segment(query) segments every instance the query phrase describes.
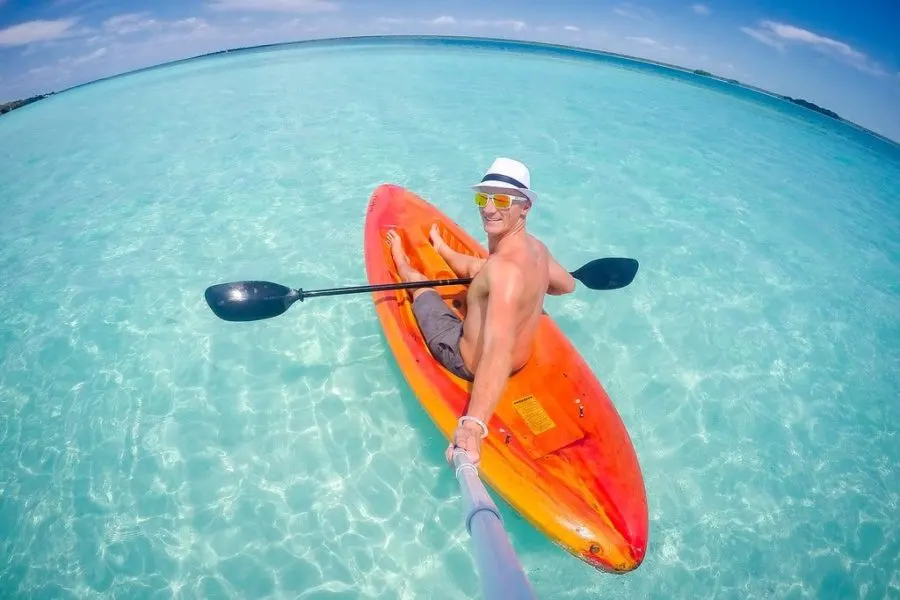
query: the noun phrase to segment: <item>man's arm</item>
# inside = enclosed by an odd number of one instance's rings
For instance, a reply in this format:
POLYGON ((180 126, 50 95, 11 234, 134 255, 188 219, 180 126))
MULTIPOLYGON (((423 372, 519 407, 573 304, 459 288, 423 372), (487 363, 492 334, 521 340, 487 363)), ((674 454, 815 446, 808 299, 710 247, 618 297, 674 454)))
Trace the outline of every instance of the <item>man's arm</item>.
POLYGON ((518 267, 498 261, 489 267, 488 276, 489 295, 484 324, 482 352, 473 383, 470 399, 466 414, 477 418, 486 423, 494 411, 507 384, 511 369, 515 337, 515 303, 522 290, 523 285, 522 274, 518 267))
POLYGON ((574 292, 576 284, 576 279, 549 254, 549 282, 547 294, 552 295, 562 295, 574 292))
POLYGON ((449 265, 454 272, 460 277, 474 277, 480 270, 485 263, 486 259, 467 255, 456 251, 452 249, 441 239, 434 247, 440 255, 449 265))

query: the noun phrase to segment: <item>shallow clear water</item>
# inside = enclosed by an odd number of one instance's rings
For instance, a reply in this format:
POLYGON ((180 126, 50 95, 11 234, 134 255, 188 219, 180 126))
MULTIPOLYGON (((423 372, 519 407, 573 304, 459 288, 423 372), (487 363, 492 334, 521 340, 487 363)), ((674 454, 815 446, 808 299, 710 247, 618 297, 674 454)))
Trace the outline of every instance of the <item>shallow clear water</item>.
POLYGON ((622 61, 578 59, 503 45, 353 43, 228 54, 83 86, 0 118, 1 190, 0 293, 0 586, 5 598, 117 597, 472 598, 478 589, 455 480, 441 458, 445 445, 409 390, 388 351, 367 295, 312 299, 272 321, 238 324, 217 321, 202 300, 206 285, 256 277, 308 289, 365 283, 361 230, 368 196, 380 182, 401 183, 429 199, 475 234, 479 225, 468 188, 498 154, 528 162, 539 197, 529 227, 572 269, 597 256, 634 256, 642 265, 636 281, 627 289, 547 299, 547 307, 604 382, 631 432, 646 478, 652 520, 649 555, 638 571, 621 577, 599 573, 554 546, 501 503, 514 546, 540 598, 880 598, 900 593, 898 531, 900 423, 900 151, 807 111, 719 84, 622 61))

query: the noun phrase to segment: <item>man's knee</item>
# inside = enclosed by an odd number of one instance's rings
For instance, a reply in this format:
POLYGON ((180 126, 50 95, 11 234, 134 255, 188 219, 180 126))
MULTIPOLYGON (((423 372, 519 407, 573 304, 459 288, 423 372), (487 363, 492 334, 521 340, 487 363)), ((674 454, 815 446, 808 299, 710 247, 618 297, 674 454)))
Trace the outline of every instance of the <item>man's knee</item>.
POLYGON ((459 321, 455 313, 450 309, 437 291, 433 288, 426 288, 418 291, 414 295, 412 306, 413 312, 423 332, 428 331, 434 332, 435 328, 444 328, 447 326, 442 322, 448 319, 459 321))
POLYGON ((432 355, 441 365, 462 378, 471 380, 472 374, 467 371, 461 356, 459 346, 463 330, 463 322, 447 304, 437 291, 430 288, 426 293, 421 294, 413 301, 413 310, 427 347, 432 355))

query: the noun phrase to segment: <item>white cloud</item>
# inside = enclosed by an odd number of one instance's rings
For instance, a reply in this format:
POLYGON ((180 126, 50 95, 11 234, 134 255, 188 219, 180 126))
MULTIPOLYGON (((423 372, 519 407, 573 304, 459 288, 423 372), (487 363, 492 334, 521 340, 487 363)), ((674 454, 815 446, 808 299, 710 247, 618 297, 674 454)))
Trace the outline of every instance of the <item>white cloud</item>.
POLYGON ((703 15, 708 15, 711 13, 710 8, 703 4, 697 3, 692 5, 692 9, 696 14, 703 15))
POLYGON ((740 28, 743 32, 763 43, 782 50, 785 48, 785 43, 792 43, 803 44, 817 51, 836 58, 861 71, 876 75, 883 75, 887 73, 864 53, 853 48, 848 44, 792 25, 765 20, 760 23, 760 28, 756 29, 745 27, 740 28))
POLYGON ((613 12, 618 15, 628 18, 632 18, 636 20, 641 20, 640 16, 633 12, 626 9, 617 7, 613 9, 613 12))
POLYGON ((172 21, 160 20, 153 18, 146 12, 116 15, 107 19, 100 25, 102 33, 88 37, 84 42, 88 45, 100 45, 109 46, 119 39, 127 37, 132 34, 145 32, 155 34, 163 34, 174 29, 185 31, 209 26, 204 19, 193 17, 172 21))
MULTIPOLYGON (((208 27, 207 22, 203 19, 195 17, 191 17, 189 18, 183 19, 171 22, 171 26, 177 28, 187 28, 196 29, 208 27)), ((242 23, 246 21, 245 19, 241 19, 242 23)))
POLYGON ((480 28, 487 27, 510 28, 514 29, 516 31, 521 31, 527 28, 527 24, 525 22, 516 20, 487 20, 477 19, 479 20, 465 21, 464 24, 480 28))
POLYGON ((68 19, 48 20, 36 20, 22 23, 0 30, 0 46, 14 46, 27 45, 33 43, 53 40, 68 36, 71 28, 77 21, 73 18, 68 19))
POLYGON ((780 38, 806 43, 836 51, 855 60, 864 59, 865 55, 852 49, 849 45, 826 37, 820 36, 807 30, 784 24, 766 21, 762 24, 771 30, 780 38))
POLYGON ((626 36, 627 40, 650 46, 657 46, 658 42, 654 39, 648 37, 638 36, 626 36))
POLYGON ((376 24, 383 25, 388 25, 407 24, 412 22, 412 20, 408 18, 382 17, 376 18, 376 24))
POLYGON ((634 5, 629 3, 625 3, 613 9, 613 13, 626 18, 638 21, 644 21, 653 20, 655 17, 655 13, 648 8, 634 5))
POLYGON ((106 31, 116 35, 123 35, 153 28, 159 25, 158 21, 149 17, 149 13, 144 12, 142 13, 134 13, 124 14, 112 17, 103 22, 103 27, 106 31))
MULTIPOLYGON (((512 29, 516 31, 523 31, 529 26, 523 21, 510 19, 502 20, 487 20, 483 19, 467 20, 461 20, 449 15, 442 15, 432 19, 417 20, 405 18, 380 17, 374 20, 377 26, 404 25, 445 26, 480 28, 512 29)), ((549 27, 543 27, 543 31, 549 30, 549 27)))
POLYGON ((68 57, 64 58, 59 61, 62 65, 71 64, 78 65, 93 61, 106 55, 108 51, 106 47, 102 47, 88 54, 75 57, 68 57))
POLYGON ((580 28, 576 26, 571 25, 567 25, 563 28, 567 31, 577 32, 580 31, 580 28))
POLYGON ((269 12, 310 13, 328 12, 338 10, 339 4, 330 0, 212 0, 206 4, 210 9, 222 11, 269 12))
POLYGON ((87 55, 78 58, 75 62, 87 62, 99 58, 107 54, 107 48, 102 47, 87 55))
POLYGON ((765 32, 747 27, 741 27, 740 30, 760 42, 781 51, 784 49, 784 44, 766 34, 765 32))
POLYGON ((430 21, 430 24, 437 25, 452 25, 457 23, 456 19, 451 16, 440 16, 430 21))

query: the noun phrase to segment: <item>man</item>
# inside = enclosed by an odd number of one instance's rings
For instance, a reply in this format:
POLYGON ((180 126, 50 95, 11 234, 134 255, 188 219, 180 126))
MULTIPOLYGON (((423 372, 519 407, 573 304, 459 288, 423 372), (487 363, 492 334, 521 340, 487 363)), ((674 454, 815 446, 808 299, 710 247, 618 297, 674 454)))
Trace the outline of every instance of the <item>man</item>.
MULTIPOLYGON (((459 277, 473 277, 466 298, 467 308, 464 322, 450 309, 434 288, 417 288, 413 294, 413 311, 431 353, 446 368, 462 378, 473 382, 467 412, 461 418, 446 456, 451 463, 454 445, 468 451, 474 464, 479 462, 481 441, 487 434, 487 423, 501 397, 510 375, 523 367, 530 356, 537 326, 542 313, 545 294, 559 295, 574 292, 576 280, 550 254, 544 244, 526 232, 526 217, 536 197, 530 186, 529 169, 519 161, 501 157, 496 159, 480 182, 472 186, 488 240, 489 258, 481 259, 455 252, 442 239, 437 225, 433 225, 430 234, 432 244, 459 277)), ((426 277, 411 266, 398 234, 392 230, 387 235, 399 276, 405 281, 425 281, 426 277)))

